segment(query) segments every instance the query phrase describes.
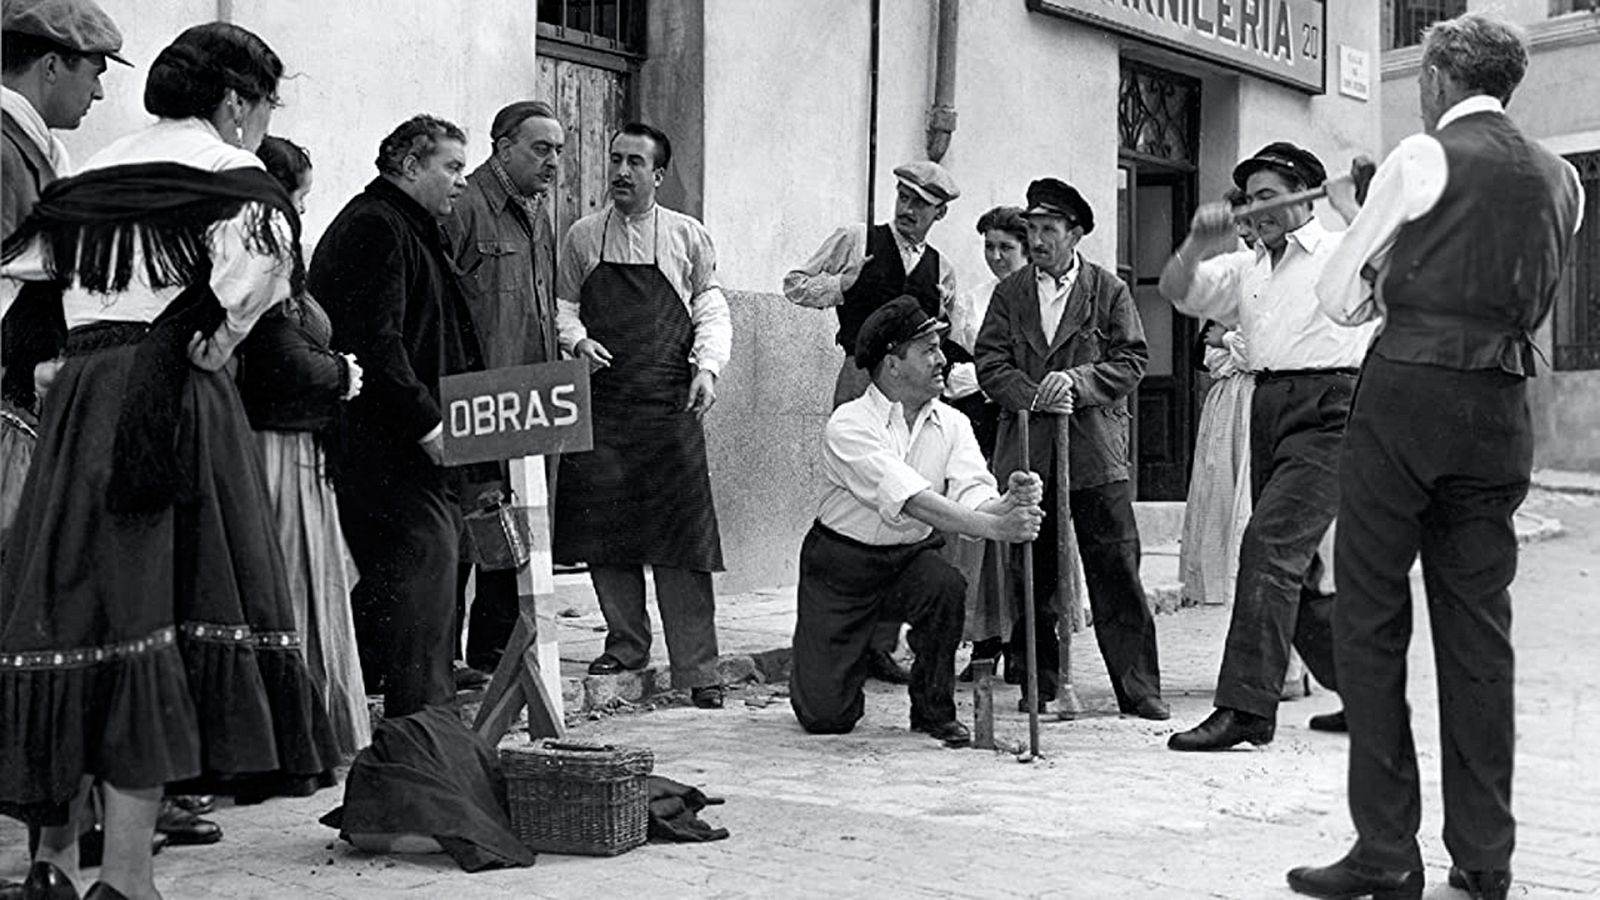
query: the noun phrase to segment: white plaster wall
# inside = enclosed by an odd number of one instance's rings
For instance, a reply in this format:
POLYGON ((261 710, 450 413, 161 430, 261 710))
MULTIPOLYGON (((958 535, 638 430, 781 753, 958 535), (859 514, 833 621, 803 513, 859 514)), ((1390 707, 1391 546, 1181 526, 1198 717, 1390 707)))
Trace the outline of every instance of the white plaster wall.
MULTIPOLYGON (((274 113, 271 131, 308 146, 317 174, 306 217, 307 240, 314 240, 345 202, 377 174, 373 162, 380 139, 398 123, 420 111, 444 117, 463 127, 470 137, 469 162, 475 164, 488 154, 488 125, 495 111, 508 102, 532 96, 537 68, 534 57, 535 7, 533 3, 511 4, 498 0, 462 0, 450 3, 386 3, 381 0, 340 0, 335 4, 298 0, 233 0, 231 21, 259 34, 284 60, 287 75, 279 88, 284 107, 274 113)), ((137 66, 132 70, 114 64, 104 80, 107 94, 67 142, 77 159, 150 120, 141 102, 149 62, 184 28, 218 18, 216 0, 102 0, 102 5, 124 31, 126 56, 137 66)))

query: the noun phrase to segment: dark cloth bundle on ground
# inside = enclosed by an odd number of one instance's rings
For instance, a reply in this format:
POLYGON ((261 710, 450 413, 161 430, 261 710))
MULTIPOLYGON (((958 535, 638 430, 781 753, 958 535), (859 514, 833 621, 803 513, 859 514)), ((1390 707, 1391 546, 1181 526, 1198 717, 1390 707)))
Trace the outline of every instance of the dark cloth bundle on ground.
POLYGON ((728 829, 712 827, 697 816, 698 812, 707 806, 724 803, 722 798, 708 797, 698 789, 661 776, 651 775, 648 780, 649 802, 649 820, 648 833, 651 840, 671 842, 701 842, 719 840, 729 837, 728 829))
POLYGON ((495 749, 463 724, 452 711, 431 706, 415 714, 383 720, 375 729, 372 744, 356 757, 346 781, 345 804, 322 818, 321 823, 340 830, 341 837, 356 843, 352 836, 432 836, 466 872, 534 864, 536 854, 517 839, 508 817, 505 784, 495 749))

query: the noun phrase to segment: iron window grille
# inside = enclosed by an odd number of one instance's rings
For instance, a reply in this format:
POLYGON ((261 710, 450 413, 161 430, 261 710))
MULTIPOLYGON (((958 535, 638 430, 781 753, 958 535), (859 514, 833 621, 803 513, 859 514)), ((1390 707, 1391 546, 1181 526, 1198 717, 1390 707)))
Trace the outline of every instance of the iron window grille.
POLYGON ((1570 264, 1558 290, 1553 312, 1554 368, 1558 371, 1600 370, 1600 151, 1572 155, 1567 158, 1577 169, 1586 195, 1583 224, 1575 240, 1570 264))

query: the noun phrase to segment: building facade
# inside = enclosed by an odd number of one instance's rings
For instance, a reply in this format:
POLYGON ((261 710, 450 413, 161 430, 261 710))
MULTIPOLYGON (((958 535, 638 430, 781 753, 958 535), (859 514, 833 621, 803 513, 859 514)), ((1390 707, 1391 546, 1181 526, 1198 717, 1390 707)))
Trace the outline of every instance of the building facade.
MULTIPOLYGON (((1138 298, 1153 355, 1138 401, 1135 445, 1141 499, 1183 499, 1201 390, 1190 349, 1197 324, 1176 315, 1154 290, 1160 268, 1197 204, 1223 195, 1234 162, 1273 140, 1292 140, 1318 153, 1334 173, 1380 146, 1379 0, 586 0, 468 0, 450 4, 285 0, 100 0, 128 35, 125 55, 140 65, 188 24, 222 17, 257 31, 281 53, 290 72, 272 130, 309 146, 318 174, 306 226, 310 241, 372 175, 377 142, 396 122, 424 110, 454 120, 468 130, 473 165, 487 153, 488 120, 503 103, 529 96, 552 100, 568 124, 569 141, 555 213, 561 226, 605 204, 605 143, 619 121, 638 116, 670 133, 676 150, 662 202, 702 217, 717 243, 721 277, 734 310, 734 360, 719 383, 719 403, 708 419, 709 452, 729 570, 718 589, 730 592, 794 581, 799 545, 818 500, 820 438, 840 357, 832 314, 791 306, 779 294, 782 277, 840 225, 890 217, 894 165, 929 155, 929 110, 945 100, 940 122, 955 125, 941 156, 963 191, 929 236, 969 286, 987 278, 975 220, 994 204, 1021 204, 1030 179, 1055 175, 1077 186, 1096 210, 1097 228, 1081 245, 1085 257, 1121 273, 1138 298)), ((108 98, 67 141, 79 158, 145 120, 140 101, 144 71, 115 68, 106 78, 108 98)))
POLYGON ((1537 338, 1548 363, 1531 383, 1530 400, 1536 431, 1535 466, 1600 472, 1600 104, 1591 99, 1600 95, 1600 0, 1386 0, 1382 70, 1382 141, 1386 151, 1421 127, 1414 85, 1421 60, 1419 32, 1428 22, 1470 11, 1498 12, 1526 28, 1531 49, 1529 71, 1507 110, 1520 127, 1577 166, 1587 193, 1587 206, 1572 265, 1561 286, 1553 314, 1537 338))

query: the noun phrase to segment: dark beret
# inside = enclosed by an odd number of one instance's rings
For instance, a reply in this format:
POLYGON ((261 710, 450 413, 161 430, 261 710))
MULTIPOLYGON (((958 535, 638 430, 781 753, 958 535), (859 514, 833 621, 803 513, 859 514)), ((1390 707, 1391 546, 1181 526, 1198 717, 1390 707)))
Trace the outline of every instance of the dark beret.
POLYGON ((1287 142, 1275 142, 1264 147, 1253 156, 1239 163, 1233 171, 1233 179, 1237 187, 1244 189, 1250 175, 1263 169, 1273 169, 1297 179, 1309 189, 1321 186, 1326 180, 1326 170, 1320 160, 1311 152, 1287 142))
POLYGON ((1048 215, 1063 217, 1082 228, 1086 235, 1094 230, 1094 217, 1092 209, 1079 192, 1069 184, 1054 178, 1044 178, 1032 182, 1027 189, 1025 216, 1048 215))
POLYGON ((948 329, 948 323, 929 317, 915 297, 901 295, 875 310, 862 325, 857 335, 854 357, 856 367, 870 371, 898 346, 927 334, 948 329))

